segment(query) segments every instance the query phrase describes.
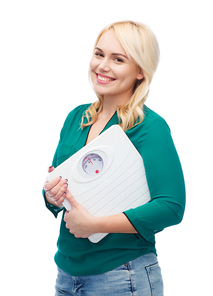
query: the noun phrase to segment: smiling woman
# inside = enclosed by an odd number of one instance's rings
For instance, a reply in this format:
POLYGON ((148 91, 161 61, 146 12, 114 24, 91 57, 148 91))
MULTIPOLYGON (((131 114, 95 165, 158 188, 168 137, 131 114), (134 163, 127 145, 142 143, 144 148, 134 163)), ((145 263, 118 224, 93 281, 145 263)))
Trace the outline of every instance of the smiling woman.
MULTIPOLYGON (((87 124, 82 120, 82 127, 92 124, 96 121, 98 112, 101 112, 104 103, 103 96, 107 95, 109 99, 113 97, 110 103, 113 103, 116 108, 120 122, 121 127, 126 130, 132 127, 139 118, 138 123, 142 122, 144 115, 142 109, 143 104, 146 100, 149 90, 149 86, 158 64, 159 58, 159 48, 157 40, 154 34, 147 25, 128 21, 126 22, 119 22, 108 26, 101 31, 95 43, 93 56, 90 65, 90 73, 92 82, 99 101, 94 103, 87 111, 85 115, 87 119, 87 124), (107 84, 110 83, 109 87, 104 88, 103 84, 107 84)), ((105 101, 106 104, 106 96, 105 101)))
POLYGON ((104 101, 113 100, 113 104, 116 106, 122 106, 126 104, 131 96, 132 95, 134 86, 137 80, 140 80, 144 77, 140 68, 136 64, 132 58, 128 58, 125 52, 117 38, 113 30, 107 30, 100 38, 94 52, 92 59, 90 63, 91 74, 91 78, 93 83, 94 89, 98 94, 104 96, 104 101))
MULTIPOLYGON (((68 189, 68 180, 63 180, 59 177, 45 183, 43 194, 47 208, 57 217, 59 212, 63 211, 57 252, 55 256, 55 261, 58 267, 58 277, 56 283, 56 295, 93 295, 115 295, 138 296, 163 295, 163 285, 161 273, 156 254, 155 243, 155 233, 162 231, 166 227, 180 223, 183 216, 185 204, 185 191, 184 180, 181 165, 167 124, 163 118, 144 105, 149 90, 149 86, 158 63, 159 55, 159 49, 157 41, 153 33, 146 25, 127 21, 111 24, 100 33, 95 43, 94 50, 90 64, 90 74, 93 86, 98 99, 95 103, 78 106, 70 112, 61 131, 59 143, 55 153, 50 172, 56 167, 114 124, 119 124, 143 158, 146 175, 151 198, 150 202, 141 206, 127 210, 119 214, 101 217, 96 217, 92 215, 80 204, 76 200, 68 189), (94 233, 110 233, 102 240, 96 244, 91 243, 87 238, 94 233), (71 203, 71 211, 67 212, 62 207, 65 198, 71 203), (65 155, 63 148, 68 147, 65 155)), ((99 174, 103 166, 100 155, 88 153, 83 160, 83 168, 85 173, 93 175, 99 174)), ((110 193, 111 201, 115 197, 110 193)), ((133 188, 131 194, 136 194, 133 188)))

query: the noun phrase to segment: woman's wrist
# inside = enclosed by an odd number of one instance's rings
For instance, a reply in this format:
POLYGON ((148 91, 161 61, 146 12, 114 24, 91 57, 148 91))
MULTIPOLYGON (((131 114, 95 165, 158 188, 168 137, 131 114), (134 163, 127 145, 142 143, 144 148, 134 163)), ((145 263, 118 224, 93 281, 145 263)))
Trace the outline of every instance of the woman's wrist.
POLYGON ((137 232, 133 226, 127 218, 123 213, 122 213, 114 215, 101 217, 94 217, 93 221, 92 230, 94 230, 94 233, 137 233, 137 232))

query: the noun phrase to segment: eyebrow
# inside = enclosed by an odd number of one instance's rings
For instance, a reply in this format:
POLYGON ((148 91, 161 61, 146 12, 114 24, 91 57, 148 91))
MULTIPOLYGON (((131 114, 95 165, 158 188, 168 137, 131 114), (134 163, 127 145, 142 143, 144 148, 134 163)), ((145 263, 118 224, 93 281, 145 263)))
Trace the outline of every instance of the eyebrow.
MULTIPOLYGON (((119 55, 125 57, 127 59, 129 58, 125 55, 120 53, 112 53, 111 55, 115 56, 119 55)), ((104 51, 102 50, 98 47, 94 48, 102 52, 104 51)))

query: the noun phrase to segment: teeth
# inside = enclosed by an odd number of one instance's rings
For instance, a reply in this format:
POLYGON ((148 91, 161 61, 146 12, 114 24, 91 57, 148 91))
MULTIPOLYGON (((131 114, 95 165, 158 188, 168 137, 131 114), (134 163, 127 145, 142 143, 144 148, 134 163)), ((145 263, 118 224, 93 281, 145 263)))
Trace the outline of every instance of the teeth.
POLYGON ((98 74, 98 79, 102 81, 113 81, 113 79, 104 77, 99 75, 98 74))

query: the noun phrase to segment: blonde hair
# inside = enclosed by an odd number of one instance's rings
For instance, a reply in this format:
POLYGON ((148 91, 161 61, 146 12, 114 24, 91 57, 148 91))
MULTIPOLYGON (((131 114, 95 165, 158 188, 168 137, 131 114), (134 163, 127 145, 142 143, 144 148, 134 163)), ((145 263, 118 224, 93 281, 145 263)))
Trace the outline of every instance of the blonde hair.
MULTIPOLYGON (((157 40, 154 34, 148 26, 144 24, 131 21, 124 21, 111 24, 104 28, 97 37, 94 48, 96 47, 101 36, 108 30, 113 30, 121 45, 129 58, 134 60, 134 61, 140 68, 144 76, 142 80, 137 80, 134 86, 132 95, 127 103, 122 106, 117 106, 117 113, 119 120, 119 124, 122 128, 125 131, 137 124, 141 123, 144 119, 143 106, 147 98, 150 84, 157 67, 159 59, 159 48, 157 40)), ((100 113, 103 107, 103 96, 96 93, 99 100, 92 104, 82 117, 81 127, 83 128, 94 123, 97 119, 98 114, 100 113)))

